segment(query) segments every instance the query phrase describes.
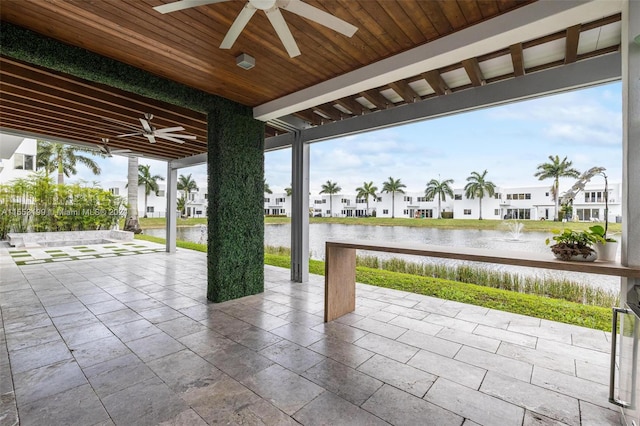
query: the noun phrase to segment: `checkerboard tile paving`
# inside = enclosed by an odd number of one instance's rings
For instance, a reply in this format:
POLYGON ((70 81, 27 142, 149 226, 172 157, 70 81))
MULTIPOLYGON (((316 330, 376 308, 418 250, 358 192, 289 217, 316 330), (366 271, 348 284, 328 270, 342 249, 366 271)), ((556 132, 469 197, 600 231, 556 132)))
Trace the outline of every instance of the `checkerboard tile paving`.
POLYGON ((160 252, 165 251, 156 244, 148 244, 144 242, 136 242, 102 244, 48 248, 47 247, 23 249, 9 250, 9 254, 18 266, 47 263, 91 259, 96 259, 108 257, 137 255, 142 254, 160 252))

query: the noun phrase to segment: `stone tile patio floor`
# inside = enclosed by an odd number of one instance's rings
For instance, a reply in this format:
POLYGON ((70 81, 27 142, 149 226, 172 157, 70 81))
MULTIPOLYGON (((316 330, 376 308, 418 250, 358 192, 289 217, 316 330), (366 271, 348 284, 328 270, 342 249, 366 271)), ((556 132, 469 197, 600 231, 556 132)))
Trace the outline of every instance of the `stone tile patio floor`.
POLYGON ((289 282, 289 270, 265 266, 265 293, 219 304, 208 304, 205 297, 206 281, 205 254, 178 249, 176 254, 152 253, 136 256, 17 266, 4 247, 0 248, 0 301, 1 315, 0 387, 1 399, 0 424, 41 425, 203 425, 207 424, 326 425, 600 425, 618 424, 619 416, 607 399, 610 334, 469 305, 358 284, 357 310, 331 323, 323 324, 323 277, 313 276, 308 286, 289 282))

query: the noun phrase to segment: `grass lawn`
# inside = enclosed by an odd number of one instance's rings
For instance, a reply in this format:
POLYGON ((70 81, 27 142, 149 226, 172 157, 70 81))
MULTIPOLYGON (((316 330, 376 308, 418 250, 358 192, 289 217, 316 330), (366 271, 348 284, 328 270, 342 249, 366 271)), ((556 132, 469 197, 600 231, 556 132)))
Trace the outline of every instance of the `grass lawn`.
MULTIPOLYGON (((463 229, 506 230, 506 221, 498 220, 447 219, 372 218, 313 218, 309 219, 311 223, 320 223, 354 225, 424 227, 448 229, 463 229)), ((524 225, 523 232, 531 231, 550 232, 554 229, 561 229, 568 228, 576 230, 585 230, 594 223, 586 222, 562 222, 544 221, 524 220, 520 222, 524 225)), ((142 228, 162 228, 166 226, 166 220, 162 218, 140 218, 140 224, 142 228)), ((196 218, 184 219, 178 218, 177 226, 191 226, 208 223, 206 218, 196 218)), ((290 218, 282 217, 265 217, 265 224, 290 224, 290 218)), ((618 223, 609 223, 609 234, 621 233, 622 225, 618 223)))
MULTIPOLYGON (((431 296, 519 314, 607 331, 611 331, 611 312, 609 308, 585 305, 567 301, 497 289, 436 278, 425 277, 364 267, 356 267, 356 278, 358 282, 431 296)), ((265 252, 265 264, 286 268, 290 268, 290 256, 265 252)), ((188 242, 178 241, 177 247, 204 252, 208 251, 206 245, 188 242)), ((325 269, 324 261, 310 260, 309 269, 312 274, 324 275, 325 269)), ((136 239, 160 243, 164 243, 165 239, 143 235, 135 235, 136 239)))

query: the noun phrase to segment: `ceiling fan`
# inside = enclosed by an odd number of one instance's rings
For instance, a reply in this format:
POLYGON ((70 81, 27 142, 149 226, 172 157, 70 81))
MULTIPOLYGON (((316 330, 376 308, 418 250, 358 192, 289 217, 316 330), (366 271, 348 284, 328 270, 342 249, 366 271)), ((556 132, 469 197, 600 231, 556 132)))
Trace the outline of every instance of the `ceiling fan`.
POLYGON ((166 139, 173 142, 182 144, 187 140, 195 140, 197 136, 177 134, 172 132, 182 131, 186 130, 180 126, 158 129, 151 125, 150 120, 153 119, 153 114, 145 113, 143 118, 139 118, 142 127, 141 128, 125 122, 104 117, 105 120, 121 125, 128 129, 134 130, 136 132, 117 135, 116 137, 144 136, 148 139, 150 143, 156 143, 156 138, 166 139))
POLYGON ((101 138, 102 142, 103 143, 97 145, 101 152, 110 158, 113 157, 113 154, 120 154, 129 153, 132 151, 129 149, 111 149, 111 148, 108 144, 110 139, 106 138, 101 138))
MULTIPOLYGON (((274 28, 290 57, 300 56, 300 51, 290 30, 285 21, 280 9, 286 10, 331 29, 344 35, 350 37, 356 32, 358 28, 339 18, 300 0, 248 0, 228 31, 220 46, 223 49, 230 49, 251 18, 257 10, 263 10, 274 28)), ((180 0, 153 8, 163 14, 203 5, 225 2, 231 0, 180 0)))

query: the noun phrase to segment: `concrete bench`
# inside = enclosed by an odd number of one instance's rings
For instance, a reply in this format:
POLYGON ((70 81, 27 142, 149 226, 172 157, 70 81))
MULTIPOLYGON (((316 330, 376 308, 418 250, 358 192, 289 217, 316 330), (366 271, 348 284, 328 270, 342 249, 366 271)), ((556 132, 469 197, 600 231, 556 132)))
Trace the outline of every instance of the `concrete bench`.
POLYGON ((325 308, 324 319, 326 323, 355 310, 356 250, 363 250, 441 258, 520 266, 556 270, 579 272, 633 278, 640 278, 640 268, 629 268, 616 263, 599 261, 591 262, 575 262, 556 260, 549 251, 548 255, 535 253, 437 246, 405 243, 379 243, 367 241, 340 241, 332 240, 326 242, 325 261, 325 308))

